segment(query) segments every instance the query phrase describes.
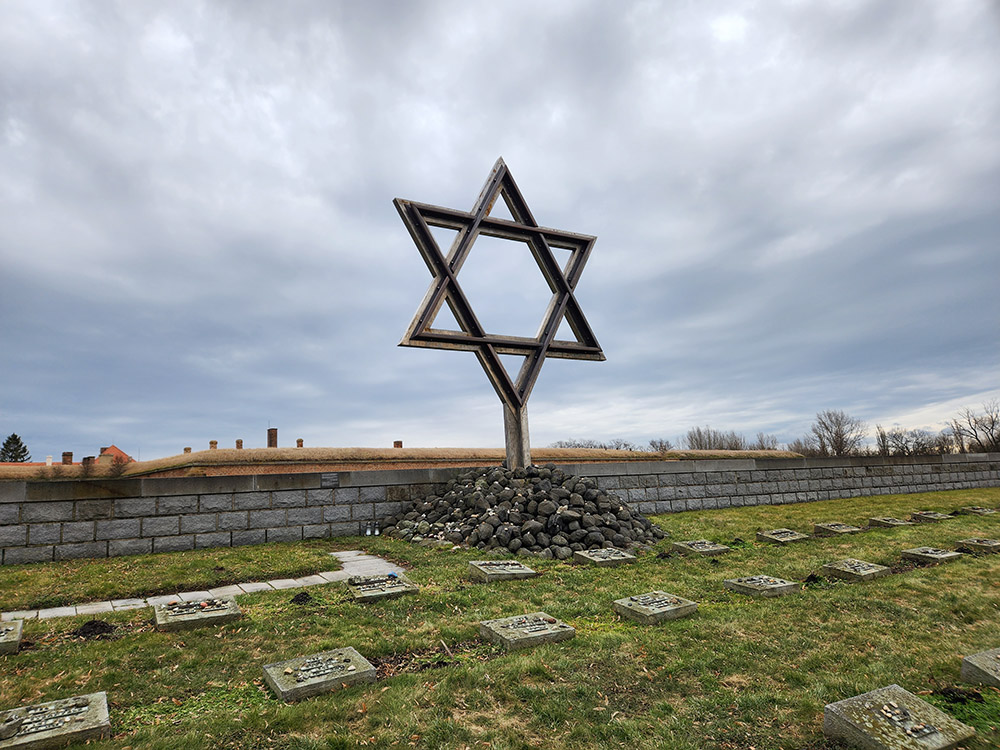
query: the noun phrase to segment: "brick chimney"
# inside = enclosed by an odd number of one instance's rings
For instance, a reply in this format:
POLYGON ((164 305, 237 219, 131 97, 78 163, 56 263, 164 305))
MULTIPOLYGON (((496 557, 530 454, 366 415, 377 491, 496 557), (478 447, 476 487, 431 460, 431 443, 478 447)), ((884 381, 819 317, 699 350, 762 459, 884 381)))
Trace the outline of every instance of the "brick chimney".
POLYGON ((210 440, 209 443, 209 449, 212 450, 217 450, 218 446, 218 441, 216 440, 210 440))
POLYGON ((399 449, 403 448, 403 441, 401 440, 395 440, 393 444, 393 448, 399 449))
POLYGON ((278 432, 277 428, 268 428, 267 433, 267 448, 278 448, 278 432))
POLYGON ((301 449, 304 445, 304 441, 302 438, 298 438, 296 442, 296 447, 301 449))
POLYGON ((241 439, 237 439, 235 443, 235 446, 237 450, 242 450, 243 448, 243 440, 241 439))
POLYGON ((62 454, 62 465, 72 465, 73 461, 73 455, 72 451, 64 451, 62 454))

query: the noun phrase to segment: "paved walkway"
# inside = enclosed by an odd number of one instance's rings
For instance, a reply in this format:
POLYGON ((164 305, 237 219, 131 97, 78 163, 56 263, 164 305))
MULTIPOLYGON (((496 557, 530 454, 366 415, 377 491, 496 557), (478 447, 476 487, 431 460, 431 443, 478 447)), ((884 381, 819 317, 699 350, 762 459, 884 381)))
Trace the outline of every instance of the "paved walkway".
POLYGON ((0 613, 0 622, 18 619, 42 619, 82 615, 94 615, 109 612, 153 606, 174 600, 193 601, 214 597, 229 596, 265 591, 292 589, 341 581, 356 575, 380 575, 392 572, 402 573, 403 569, 379 557, 357 550, 330 553, 342 563, 342 570, 324 572, 296 579, 277 579, 264 582, 250 582, 201 591, 188 591, 146 598, 120 599, 36 610, 16 611, 0 613))

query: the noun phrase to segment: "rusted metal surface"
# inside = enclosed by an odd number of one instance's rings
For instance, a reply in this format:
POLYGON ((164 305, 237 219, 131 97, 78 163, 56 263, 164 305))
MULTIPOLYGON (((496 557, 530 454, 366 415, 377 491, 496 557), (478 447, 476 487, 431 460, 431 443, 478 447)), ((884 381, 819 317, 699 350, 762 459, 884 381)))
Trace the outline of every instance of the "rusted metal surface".
MULTIPOLYGON (((604 361, 605 357, 573 293, 597 238, 538 226, 502 157, 495 164, 471 211, 466 212, 396 198, 393 202, 434 279, 399 345, 471 351, 476 354, 497 394, 507 409, 505 423, 513 423, 522 424, 525 444, 528 435, 525 406, 546 357, 604 361), (458 275, 479 235, 526 243, 553 294, 535 338, 487 334, 460 286, 458 275), (434 329, 433 323, 443 304, 448 305, 461 331, 434 329), (430 227, 454 230, 458 233, 447 254, 438 246, 430 227), (499 355, 519 355, 526 358, 515 379, 510 376, 499 355), (514 221, 491 217, 490 212, 498 197, 503 199, 514 221), (556 334, 564 318, 576 340, 557 340, 556 334), (552 251, 553 247, 570 252, 565 268, 560 267, 552 251)), ((519 458, 512 458, 508 439, 508 466, 521 465, 527 453, 527 444, 519 458)))

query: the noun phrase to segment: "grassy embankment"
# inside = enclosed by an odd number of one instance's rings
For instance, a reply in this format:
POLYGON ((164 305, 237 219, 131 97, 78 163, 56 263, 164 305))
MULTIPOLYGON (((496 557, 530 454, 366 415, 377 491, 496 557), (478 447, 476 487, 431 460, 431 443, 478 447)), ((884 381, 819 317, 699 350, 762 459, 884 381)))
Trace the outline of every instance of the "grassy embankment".
MULTIPOLYGON (((465 578, 466 563, 483 553, 429 549, 379 537, 331 540, 322 549, 362 548, 412 566, 411 578, 423 587, 418 595, 362 606, 346 601, 340 584, 310 588, 311 603, 293 604, 291 591, 242 596, 245 619, 230 625, 172 634, 153 631, 149 611, 128 611, 102 617, 119 627, 110 640, 84 640, 69 634, 88 617, 27 622, 26 647, 19 655, 0 657, 0 709, 103 689, 109 694, 114 737, 89 748, 299 748, 395 747, 442 748, 742 748, 833 749, 821 736, 823 704, 896 682, 977 728, 979 735, 968 750, 1000 746, 1000 690, 981 688, 982 702, 954 703, 939 691, 958 682, 960 656, 1000 645, 1000 555, 969 557, 944 565, 917 568, 902 564, 899 550, 920 545, 951 547, 966 536, 1000 538, 1000 517, 960 516, 939 524, 874 530, 844 538, 815 539, 781 548, 754 542, 755 530, 778 527, 808 530, 812 521, 835 520, 859 524, 872 515, 904 515, 915 509, 953 510, 965 505, 1000 506, 1000 488, 684 513, 657 518, 676 540, 704 538, 735 544, 732 552, 716 560, 644 554, 634 566, 612 569, 583 568, 552 561, 533 561, 541 576, 513 583, 473 584, 465 578), (278 702, 261 684, 261 666, 266 663, 350 644, 379 666, 380 682, 288 705, 278 702), (897 574, 861 585, 812 578, 794 595, 776 599, 751 598, 722 589, 722 579, 760 573, 803 581, 823 564, 850 556, 895 567, 897 574), (477 621, 542 609, 576 627, 576 639, 509 655, 477 641, 477 621), (696 615, 651 628, 621 620, 609 607, 613 599, 660 588, 700 602, 696 615)), ((59 580, 61 597, 93 599, 94 582, 106 578, 101 595, 126 597, 162 588, 160 579, 175 561, 196 575, 232 553, 261 554, 251 578, 284 575, 318 548, 312 543, 74 563, 92 570, 75 578, 70 567, 49 564, 0 569, 4 607, 59 580)))

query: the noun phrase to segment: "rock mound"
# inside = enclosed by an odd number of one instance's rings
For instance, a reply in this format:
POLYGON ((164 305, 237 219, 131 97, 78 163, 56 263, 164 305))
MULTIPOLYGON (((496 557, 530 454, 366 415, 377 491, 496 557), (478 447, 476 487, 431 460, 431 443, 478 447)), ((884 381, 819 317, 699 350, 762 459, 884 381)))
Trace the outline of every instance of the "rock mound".
POLYGON ((599 489, 594 479, 566 474, 552 464, 513 470, 498 467, 467 472, 448 482, 442 496, 433 495, 411 503, 400 513, 383 522, 382 533, 413 542, 464 545, 481 549, 505 549, 512 553, 565 560, 571 558, 574 551, 611 547, 623 549, 643 547, 665 537, 666 533, 616 496, 599 489))

